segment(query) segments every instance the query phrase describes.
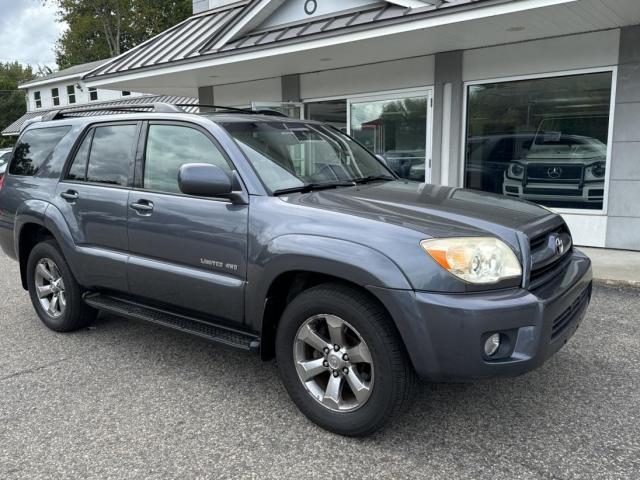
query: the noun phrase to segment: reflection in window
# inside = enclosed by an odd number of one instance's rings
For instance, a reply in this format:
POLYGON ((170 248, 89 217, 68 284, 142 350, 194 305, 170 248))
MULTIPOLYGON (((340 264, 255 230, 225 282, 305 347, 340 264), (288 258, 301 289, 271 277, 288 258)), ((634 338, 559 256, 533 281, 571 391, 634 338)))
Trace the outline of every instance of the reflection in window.
POLYGON ((86 180, 86 172, 89 156, 89 152, 93 136, 94 130, 91 130, 86 136, 83 141, 77 152, 73 162, 68 172, 67 179, 72 180, 86 180))
POLYGON ((351 105, 351 132, 353 137, 374 153, 384 156, 390 168, 400 177, 425 182, 425 175, 427 120, 427 97, 416 97, 403 99, 356 103, 351 105))
POLYGON ((126 186, 133 163, 135 141, 138 125, 133 124, 129 125, 118 125, 95 128, 87 172, 87 181, 112 185, 126 186))
POLYGON ((181 166, 188 163, 206 163, 220 167, 230 174, 232 170, 221 152, 205 134, 192 128, 173 125, 150 125, 148 135, 144 175, 144 188, 155 191, 171 193, 179 193, 178 174, 181 166))
POLYGON ((612 72, 598 73, 477 85, 470 86, 468 92, 466 159, 466 187, 533 201, 552 207, 602 209, 606 166, 612 72))
POLYGON ((46 128, 34 129, 26 132, 21 138, 14 151, 13 160, 10 167, 10 174, 17 175, 32 176, 36 174, 46 160, 47 161, 51 156, 55 148, 65 135, 70 131, 71 127, 54 127, 52 128, 46 128))

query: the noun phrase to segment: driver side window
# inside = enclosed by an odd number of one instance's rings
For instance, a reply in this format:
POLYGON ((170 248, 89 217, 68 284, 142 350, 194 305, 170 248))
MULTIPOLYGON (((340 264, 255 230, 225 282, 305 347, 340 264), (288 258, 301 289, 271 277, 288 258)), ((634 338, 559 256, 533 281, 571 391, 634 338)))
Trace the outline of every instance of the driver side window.
POLYGON ((178 174, 181 166, 188 163, 204 163, 218 166, 231 176, 232 169, 219 148, 203 133, 191 127, 176 125, 150 125, 148 133, 145 158, 144 177, 144 189, 167 193, 180 193, 178 182, 178 174))

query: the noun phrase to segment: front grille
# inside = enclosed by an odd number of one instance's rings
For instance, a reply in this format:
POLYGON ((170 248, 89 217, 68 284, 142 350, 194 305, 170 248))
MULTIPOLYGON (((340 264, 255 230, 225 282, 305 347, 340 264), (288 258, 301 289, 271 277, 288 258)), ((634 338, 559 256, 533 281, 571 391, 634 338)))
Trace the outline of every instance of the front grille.
POLYGON ((574 165, 560 165, 538 164, 531 164, 527 166, 527 179, 533 181, 538 180, 542 180, 546 182, 560 181, 564 182, 571 181, 579 182, 582 181, 583 173, 583 167, 574 165))
POLYGON ((571 259, 572 244, 570 234, 565 224, 561 226, 534 237, 530 241, 530 253, 533 260, 532 265, 529 288, 532 290, 545 284, 565 271, 571 259), (563 238, 569 247, 561 256, 556 253, 554 245, 551 245, 551 237, 555 238, 558 237, 563 238))
POLYGON ((560 196, 564 197, 569 196, 582 196, 582 191, 579 189, 569 189, 547 188, 535 188, 527 187, 523 189, 523 193, 527 195, 537 195, 556 196, 560 196))
POLYGON ((591 294, 592 285, 589 285, 571 305, 559 316, 555 319, 552 326, 551 341, 555 340, 560 335, 564 332, 564 331, 571 323, 582 311, 586 306, 591 294))

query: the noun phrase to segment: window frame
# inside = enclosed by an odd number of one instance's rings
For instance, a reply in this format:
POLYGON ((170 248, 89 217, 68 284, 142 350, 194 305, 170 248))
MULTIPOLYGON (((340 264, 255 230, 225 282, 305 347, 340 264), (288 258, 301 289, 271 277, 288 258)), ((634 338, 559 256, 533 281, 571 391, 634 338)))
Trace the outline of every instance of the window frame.
POLYGON ((133 184, 134 176, 134 171, 141 134, 142 125, 144 122, 138 120, 120 121, 114 121, 88 124, 78 137, 71 151, 61 174, 60 181, 65 183, 83 185, 94 186, 106 188, 127 189, 131 189, 133 184), (93 182, 86 180, 90 161, 93 144, 93 136, 96 129, 101 127, 120 126, 123 125, 136 125, 136 137, 133 142, 132 149, 133 154, 129 166, 128 176, 126 185, 116 185, 98 182, 93 182), (70 170, 77 156, 79 150, 88 135, 92 135, 91 142, 89 146, 89 155, 85 169, 85 175, 84 180, 71 179, 67 178, 70 170))
POLYGON ((55 106, 60 106, 60 91, 59 87, 53 87, 51 89, 52 105, 55 106), (55 96, 54 94, 55 91, 55 96))
POLYGON ((143 122, 138 142, 132 190, 138 192, 144 192, 156 195, 166 195, 170 196, 209 200, 227 203, 233 203, 228 197, 207 197, 190 195, 179 192, 170 192, 148 189, 144 187, 144 173, 147 159, 146 155, 149 137, 149 131, 152 125, 156 125, 175 126, 194 129, 205 135, 221 153, 223 157, 227 162, 230 168, 232 175, 232 182, 237 184, 239 191, 247 191, 237 168, 228 152, 224 148, 221 143, 212 133, 205 128, 197 124, 186 121, 170 120, 148 120, 143 122))
POLYGON ((513 82, 525 80, 548 79, 552 78, 603 73, 612 73, 607 146, 606 169, 603 202, 602 209, 589 209, 546 207, 553 212, 561 215, 608 216, 608 206, 613 144, 613 132, 615 116, 615 107, 618 66, 612 65, 609 66, 557 71, 544 73, 509 76, 477 80, 470 80, 463 82, 463 103, 460 154, 460 160, 458 164, 458 179, 457 186, 465 188, 466 168, 466 147, 468 128, 469 87, 488 84, 513 82))
POLYGON ((69 105, 76 104, 77 99, 76 98, 76 94, 75 85, 68 85, 66 86, 67 100, 69 105))
POLYGON ((34 101, 35 109, 41 109, 42 107, 42 100, 41 91, 34 91, 34 101))
POLYGON ((98 101, 99 99, 98 93, 98 89, 94 87, 89 87, 88 90, 89 101, 91 102, 98 101), (95 92, 95 98, 96 99, 92 98, 92 94, 94 94, 95 92))

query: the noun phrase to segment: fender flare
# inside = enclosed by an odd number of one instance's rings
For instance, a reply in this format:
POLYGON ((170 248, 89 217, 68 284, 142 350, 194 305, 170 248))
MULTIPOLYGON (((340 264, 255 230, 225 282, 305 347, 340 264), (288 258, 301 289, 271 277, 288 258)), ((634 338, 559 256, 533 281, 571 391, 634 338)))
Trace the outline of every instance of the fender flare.
MULTIPOLYGON (((62 253, 72 272, 76 277, 76 266, 74 252, 74 242, 69 227, 58 209, 50 203, 40 200, 29 200, 20 205, 16 212, 14 234, 14 248, 17 258, 21 259, 20 246, 20 240, 25 226, 32 224, 38 225, 49 231, 53 236, 62 251, 62 253)), ((23 285, 26 289, 26 285, 23 262, 20 262, 21 274, 23 285)))
POLYGON ((370 286, 402 290, 412 290, 411 284, 397 264, 384 254, 368 246, 335 238, 310 235, 291 234, 273 238, 257 255, 253 255, 249 262, 248 283, 250 287, 246 289, 246 317, 248 325, 258 331, 263 331, 265 305, 270 287, 279 276, 286 273, 301 271, 329 275, 366 288, 370 286))

